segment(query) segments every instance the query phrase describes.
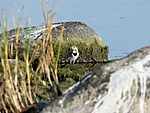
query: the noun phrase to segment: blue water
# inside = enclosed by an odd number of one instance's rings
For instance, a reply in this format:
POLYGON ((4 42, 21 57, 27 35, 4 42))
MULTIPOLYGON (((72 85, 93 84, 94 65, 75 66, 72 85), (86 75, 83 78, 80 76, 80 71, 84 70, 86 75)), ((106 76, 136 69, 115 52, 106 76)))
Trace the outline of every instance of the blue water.
MULTIPOLYGON (((148 0, 56 0, 53 12, 55 13, 54 18, 54 22, 61 21, 80 21, 84 22, 94 29, 102 39, 104 43, 108 45, 110 48, 109 59, 113 59, 120 58, 125 56, 131 52, 144 46, 150 45, 150 13, 149 15, 150 7, 150 1, 148 0)), ((11 4, 10 0, 6 0, 1 2, 0 7, 9 13, 7 13, 8 20, 8 24, 10 29, 13 28, 12 22, 10 18, 11 18, 11 15, 12 9, 14 10, 16 15, 14 16, 17 16, 17 9, 22 7, 23 6, 24 6, 23 13, 21 13, 21 22, 22 22, 24 26, 29 17, 31 18, 31 24, 29 25, 38 25, 43 23, 44 21, 42 12, 41 7, 40 0, 16 0, 12 3, 11 4)), ((52 7, 52 2, 53 4, 54 0, 46 0, 50 2, 50 7, 52 7)))

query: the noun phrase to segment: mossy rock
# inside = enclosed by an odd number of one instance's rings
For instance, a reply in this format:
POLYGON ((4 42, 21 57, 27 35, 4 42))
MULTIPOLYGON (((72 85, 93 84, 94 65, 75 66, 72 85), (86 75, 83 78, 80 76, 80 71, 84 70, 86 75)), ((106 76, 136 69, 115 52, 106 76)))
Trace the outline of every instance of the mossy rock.
MULTIPOLYGON (((77 62, 98 62, 107 61, 108 57, 109 49, 109 47, 103 43, 101 38, 96 34, 96 32, 84 23, 80 22, 65 22, 63 23, 59 23, 60 26, 56 28, 58 29, 57 30, 55 29, 52 30, 52 36, 56 38, 57 37, 61 36, 62 25, 64 26, 63 36, 62 34, 63 39, 62 44, 60 58, 60 62, 68 62, 67 59, 67 54, 69 53, 70 49, 72 46, 76 46, 78 48, 79 52, 79 57, 77 60, 77 62), (56 34, 60 34, 58 35, 56 37, 56 34)), ((55 53, 57 53, 57 45, 55 49, 54 47, 55 53)))
MULTIPOLYGON (((75 46, 78 48, 79 52, 79 57, 76 62, 98 62, 105 61, 108 59, 109 47, 103 43, 100 37, 96 34, 94 30, 93 30, 88 26, 84 23, 80 22, 61 22, 59 23, 54 23, 50 26, 51 28, 51 36, 53 37, 54 53, 57 54, 58 52, 58 47, 55 43, 59 37, 62 37, 63 42, 62 40, 59 63, 65 62, 69 62, 67 60, 67 55, 69 51, 70 47, 75 46)), ((35 54, 34 52, 34 59, 39 58, 40 54, 43 53, 43 45, 42 45, 44 36, 46 39, 47 37, 48 31, 48 27, 44 25, 39 25, 41 26, 35 26, 31 27, 21 28, 14 29, 4 33, 7 33, 5 34, 8 39, 9 51, 9 58, 15 58, 16 40, 16 31, 19 29, 18 39, 19 57, 20 59, 24 58, 22 53, 27 50, 28 46, 27 45, 29 42, 30 46, 30 56, 33 55, 33 51, 37 50, 35 54)), ((3 51, 5 42, 3 34, 0 34, 0 40, 1 44, 0 45, 1 51, 3 51)), ((2 58, 2 53, 1 56, 2 58)))

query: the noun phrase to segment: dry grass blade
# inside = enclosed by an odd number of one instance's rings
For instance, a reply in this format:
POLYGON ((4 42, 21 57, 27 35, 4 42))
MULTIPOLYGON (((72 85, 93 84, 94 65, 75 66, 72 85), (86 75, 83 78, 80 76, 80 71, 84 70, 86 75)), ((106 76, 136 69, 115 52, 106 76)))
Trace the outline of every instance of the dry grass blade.
MULTIPOLYGON (((29 70, 29 51, 26 52, 26 58, 25 62, 26 66, 26 72, 28 76, 28 80, 26 81, 25 79, 21 78, 24 82, 26 86, 26 83, 28 83, 28 88, 21 88, 23 87, 18 85, 20 85, 19 81, 20 83, 19 78, 22 76, 19 76, 18 72, 24 74, 22 73, 26 73, 22 70, 19 70, 19 69, 21 65, 19 65, 18 50, 19 50, 18 46, 18 42, 19 38, 20 28, 15 29, 15 37, 16 35, 15 42, 15 59, 13 60, 9 60, 8 58, 9 54, 9 50, 8 45, 9 45, 8 40, 9 32, 5 32, 7 31, 7 25, 5 21, 2 22, 3 28, 2 26, 4 33, 3 31, 4 45, 4 52, 1 47, 1 54, 0 56, 5 56, 1 58, 1 63, 3 71, 3 77, 1 77, 5 80, 3 84, 4 84, 4 88, 2 89, 3 93, 1 97, 0 98, 0 102, 2 103, 3 109, 6 111, 4 112, 8 112, 9 110, 15 113, 18 112, 22 112, 22 110, 26 107, 28 106, 25 106, 29 104, 26 103, 28 103, 32 104, 33 102, 31 90, 30 85, 30 79, 31 81, 29 70), (24 99, 26 104, 26 105, 23 103, 24 99), (26 93, 21 93, 24 92, 26 93), (4 97, 6 98, 3 98, 4 97), (31 102, 28 102, 29 101, 31 102)), ((18 28, 20 24, 20 19, 18 19, 18 28)), ((30 45, 31 44, 28 44, 28 48, 30 45)))
POLYGON ((3 38, 4 42, 0 41, 0 45, 1 44, 5 46, 3 47, 0 46, 0 55, 1 59, 2 71, 2 75, 0 71, 0 73, 5 81, 3 82, 4 87, 2 90, 3 92, 1 98, 0 96, 0 101, 3 109, 6 113, 10 111, 15 113, 17 112, 21 112, 25 111, 34 105, 35 99, 37 103, 38 102, 38 98, 36 97, 38 88, 36 88, 37 84, 43 83, 43 85, 47 88, 49 83, 52 87, 54 84, 59 85, 58 73, 58 69, 59 57, 60 55, 63 38, 64 27, 62 27, 62 29, 61 36, 59 37, 55 40, 53 40, 52 35, 52 26, 50 14, 51 12, 47 11, 44 9, 44 5, 42 3, 42 8, 45 21, 46 31, 43 31, 43 36, 40 45, 37 44, 35 48, 30 48, 32 47, 31 40, 36 42, 36 40, 32 40, 30 36, 30 34, 32 34, 32 28, 27 29, 19 28, 20 26, 20 16, 17 21, 16 21, 14 17, 14 13, 12 13, 13 21, 15 29, 17 26, 18 28, 13 31, 15 36, 14 40, 11 42, 9 35, 13 35, 11 33, 7 32, 7 25, 6 20, 1 21, 1 25, 3 30, 3 34, 1 38, 3 38), (30 30, 31 29, 28 33, 26 37, 30 39, 23 39, 25 40, 23 44, 23 51, 21 47, 21 54, 20 51, 20 45, 22 46, 22 43, 20 44, 20 40, 23 40, 21 36, 20 37, 20 32, 26 32, 26 30, 30 30), (42 78, 38 79, 39 77, 38 75, 42 73, 46 73, 48 80, 46 81, 42 81, 42 78), (35 70, 32 68, 34 68, 32 64, 34 63, 36 53, 40 53, 38 57, 36 56, 38 60, 38 62, 37 66, 35 70), (57 53, 55 55, 54 50, 54 46, 58 47, 57 53), (37 81, 32 82, 32 79, 36 79, 37 81), (22 59, 20 61, 20 55, 22 55, 22 59), (10 57, 15 59, 9 59, 10 57), (50 80, 53 78, 54 81, 50 80), (38 51, 41 50, 40 52, 38 51))

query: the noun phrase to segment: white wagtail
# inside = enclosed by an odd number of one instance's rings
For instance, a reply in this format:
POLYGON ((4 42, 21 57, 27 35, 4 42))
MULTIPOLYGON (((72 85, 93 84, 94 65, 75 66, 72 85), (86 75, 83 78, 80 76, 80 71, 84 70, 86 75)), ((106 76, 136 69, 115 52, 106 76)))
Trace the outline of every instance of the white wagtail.
POLYGON ((76 46, 72 46, 71 49, 70 53, 69 51, 69 55, 68 59, 71 65, 72 62, 74 64, 76 60, 79 56, 78 48, 76 46))

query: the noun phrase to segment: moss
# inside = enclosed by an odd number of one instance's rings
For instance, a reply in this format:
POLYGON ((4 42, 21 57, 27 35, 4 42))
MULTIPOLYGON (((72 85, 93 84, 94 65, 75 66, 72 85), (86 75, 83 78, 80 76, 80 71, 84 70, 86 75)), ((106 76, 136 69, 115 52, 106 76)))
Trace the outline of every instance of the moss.
MULTIPOLYGON (((77 58, 77 62, 100 62, 108 60, 109 47, 103 43, 100 39, 92 38, 66 38, 68 39, 63 39, 61 49, 59 62, 68 62, 66 61, 67 57, 67 53, 70 51, 70 47, 75 46, 78 48, 80 54, 78 60, 77 58)), ((30 50, 30 57, 32 56, 34 51, 36 50, 35 54, 34 55, 34 59, 40 58, 39 57, 43 50, 42 49, 42 41, 40 40, 36 40, 38 41, 31 41, 30 50)), ((18 55, 20 60, 23 60, 24 58, 23 54, 21 53, 25 52, 26 45, 25 44, 26 40, 25 40, 21 42, 20 42, 18 46, 19 50, 19 55, 18 55)), ((9 58, 13 59, 15 56, 16 50, 14 44, 10 44, 9 47, 8 52, 9 50, 9 58), (12 50, 14 51, 11 51, 12 50)), ((58 51, 58 49, 59 43, 56 44, 57 39, 55 39, 53 40, 54 50, 54 54, 57 55, 58 51)), ((4 44, 0 44, 2 45, 4 44)), ((1 46, 3 47, 5 46, 1 46)))
MULTIPOLYGON (((78 48, 79 52, 79 55, 80 53, 78 60, 77 58, 77 62, 100 62, 108 60, 109 47, 102 42, 101 43, 97 41, 97 40, 93 38, 92 40, 92 38, 88 39, 84 38, 82 39, 78 38, 74 39, 75 38, 71 38, 63 40, 61 49, 60 58, 60 62, 66 62, 67 54, 69 52, 69 48, 73 46, 76 46, 78 48)), ((57 53, 57 45, 54 49, 55 53, 57 53)))
POLYGON ((105 63, 84 63, 78 64, 79 63, 75 64, 65 64, 65 65, 63 64, 59 65, 58 74, 59 74, 59 78, 64 78, 62 77, 67 78, 71 78, 75 81, 77 82, 82 79, 85 75, 86 74, 90 71, 91 71, 100 66, 104 64, 105 63))
POLYGON ((66 81, 62 83, 60 83, 60 88, 62 92, 66 91, 66 89, 67 89, 72 86, 72 85, 76 83, 76 81, 71 78, 66 78, 66 81))

